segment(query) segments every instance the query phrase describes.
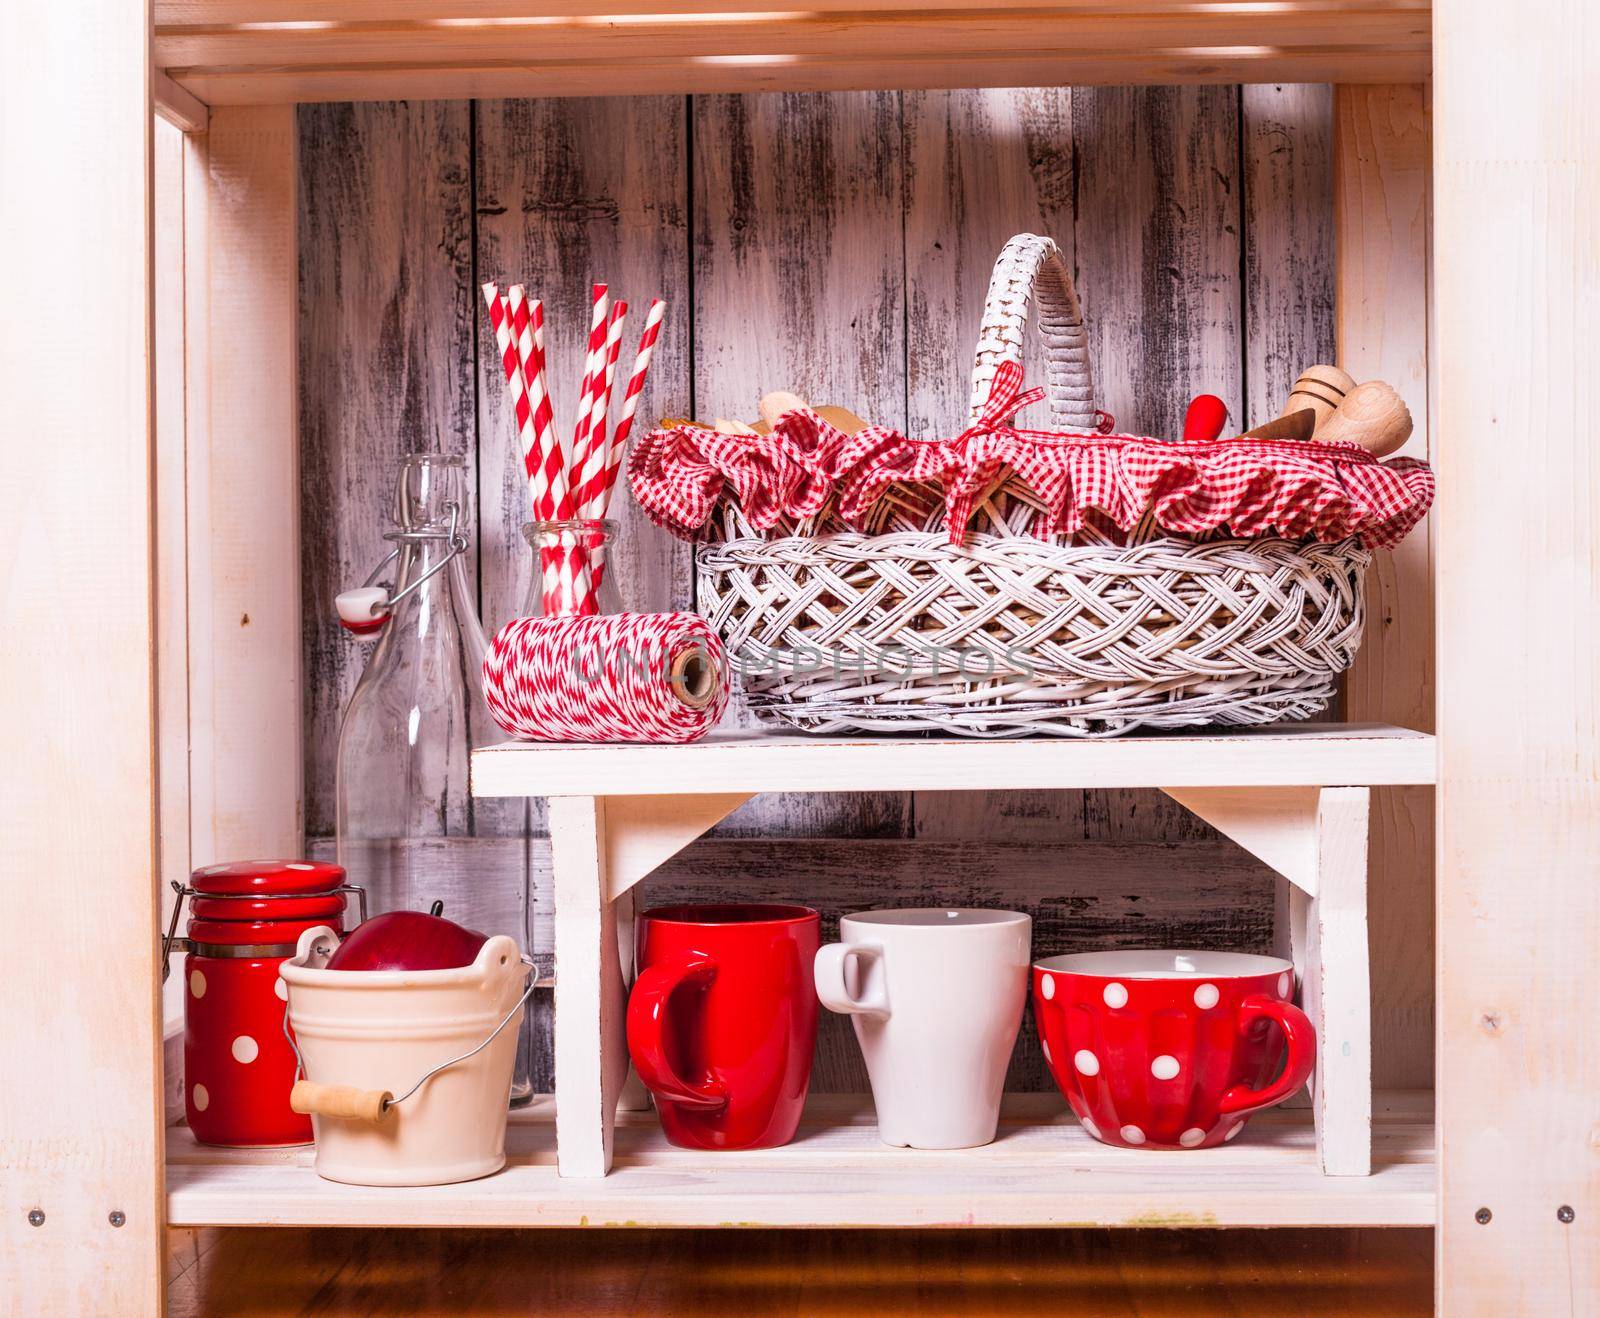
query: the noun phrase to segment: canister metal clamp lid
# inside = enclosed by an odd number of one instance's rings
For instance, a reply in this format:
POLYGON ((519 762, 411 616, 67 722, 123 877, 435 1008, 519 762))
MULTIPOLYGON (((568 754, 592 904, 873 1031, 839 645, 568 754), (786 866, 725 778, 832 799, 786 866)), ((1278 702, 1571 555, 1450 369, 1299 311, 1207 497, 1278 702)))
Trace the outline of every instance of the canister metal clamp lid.
MULTIPOLYGON (((163 983, 170 976, 170 953, 175 945, 183 950, 216 957, 291 956, 295 951, 294 944, 283 946, 274 944, 234 945, 198 944, 187 938, 178 938, 177 926, 182 914, 184 899, 203 895, 207 900, 252 902, 297 899, 305 894, 253 892, 230 894, 202 892, 173 879, 169 884, 177 896, 168 927, 162 940, 163 983)), ((361 922, 368 919, 365 889, 360 885, 343 884, 328 893, 356 894, 361 922)))

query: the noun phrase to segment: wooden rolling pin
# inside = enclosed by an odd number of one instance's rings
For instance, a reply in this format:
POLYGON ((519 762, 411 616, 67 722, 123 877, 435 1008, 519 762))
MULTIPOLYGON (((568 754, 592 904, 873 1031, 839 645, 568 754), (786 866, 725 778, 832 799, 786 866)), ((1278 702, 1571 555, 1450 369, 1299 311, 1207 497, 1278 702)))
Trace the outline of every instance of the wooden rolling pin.
POLYGON ((1354 378, 1336 366, 1326 365, 1314 365, 1303 371, 1290 394, 1280 417, 1287 417, 1302 409, 1311 409, 1315 415, 1315 425, 1319 428, 1332 414, 1356 385, 1354 378))
POLYGON ((290 1107, 296 1113, 362 1121, 376 1125, 386 1120, 394 1096, 388 1091, 369 1091, 346 1085, 325 1085, 302 1079, 296 1081, 291 1090, 290 1107))
POLYGON ((1402 447, 1413 431, 1413 419, 1404 401, 1392 387, 1380 381, 1372 381, 1354 388, 1327 420, 1316 429, 1315 438, 1319 441, 1353 441, 1381 459, 1402 447))

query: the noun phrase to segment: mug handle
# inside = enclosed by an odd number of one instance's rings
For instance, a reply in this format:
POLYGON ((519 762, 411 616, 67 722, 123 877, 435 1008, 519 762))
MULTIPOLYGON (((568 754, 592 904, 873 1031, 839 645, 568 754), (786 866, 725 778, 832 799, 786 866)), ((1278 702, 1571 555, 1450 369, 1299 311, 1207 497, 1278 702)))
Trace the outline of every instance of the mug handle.
POLYGON ((1316 1057, 1316 1037, 1314 1028, 1307 1014, 1291 1003, 1260 995, 1245 998, 1240 1006, 1238 1022, 1241 1032, 1259 1018, 1274 1021, 1284 1033, 1287 1043, 1287 1054, 1282 1072, 1276 1080, 1263 1089, 1254 1089, 1245 1085, 1234 1085, 1223 1094, 1219 1106, 1220 1115, 1236 1115, 1269 1107, 1291 1096, 1306 1082, 1314 1069, 1316 1057))
POLYGON ((716 977, 716 962, 707 958, 651 965, 637 977, 627 1004, 626 1034, 630 1056, 643 1084, 656 1096, 693 1107, 712 1108, 723 1106, 727 1100, 726 1086, 720 1079, 694 1085, 679 1076, 666 1056, 664 1030, 672 996, 685 984, 705 985, 716 977))
POLYGON ((886 985, 881 974, 876 977, 871 989, 861 997, 854 997, 849 993, 846 973, 847 963, 853 958, 882 963, 884 952, 880 945, 856 943, 835 943, 819 948, 814 963, 814 980, 819 1000, 831 1010, 844 1014, 864 1014, 886 1016, 890 1014, 886 985))

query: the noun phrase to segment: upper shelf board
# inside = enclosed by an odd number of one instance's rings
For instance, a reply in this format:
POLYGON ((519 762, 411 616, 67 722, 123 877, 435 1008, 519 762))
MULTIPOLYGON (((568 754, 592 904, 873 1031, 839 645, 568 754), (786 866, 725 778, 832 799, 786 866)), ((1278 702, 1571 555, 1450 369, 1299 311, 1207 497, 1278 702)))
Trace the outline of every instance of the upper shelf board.
POLYGON ((801 7, 747 0, 662 5, 633 0, 202 0, 155 0, 154 63, 206 105, 393 99, 1119 84, 1310 82, 1397 83, 1423 81, 1431 65, 1431 0, 1016 0, 990 7, 972 0, 927 0, 914 4, 840 0, 809 0, 801 7))
POLYGON ((1138 736, 1101 740, 1034 739, 1007 741, 912 737, 864 739, 769 735, 750 731, 722 731, 689 745, 507 743, 473 752, 472 789, 477 796, 633 796, 893 790, 1365 786, 1434 783, 1436 775, 1436 746, 1432 736, 1378 724, 1304 724, 1190 736, 1138 736))

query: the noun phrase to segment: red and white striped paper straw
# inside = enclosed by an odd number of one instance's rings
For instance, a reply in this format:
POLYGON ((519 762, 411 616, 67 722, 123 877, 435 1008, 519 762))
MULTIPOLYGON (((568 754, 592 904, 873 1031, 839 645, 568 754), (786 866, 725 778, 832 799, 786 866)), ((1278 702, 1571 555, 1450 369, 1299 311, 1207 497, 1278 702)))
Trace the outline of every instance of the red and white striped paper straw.
POLYGON ((604 516, 607 490, 604 480, 609 463, 609 446, 607 441, 606 420, 620 346, 621 334, 628 307, 625 301, 620 300, 613 305, 603 353, 603 372, 594 389, 589 439, 580 467, 576 467, 573 484, 573 500, 577 517, 592 518, 604 516))
POLYGON ((528 405, 534 448, 528 459, 534 518, 543 519, 565 515, 559 510, 567 496, 566 466, 554 428, 553 414, 548 394, 542 338, 543 317, 541 304, 536 301, 529 303, 522 285, 512 285, 508 298, 514 345, 528 405))
POLYGON ((592 312, 584 374, 574 433, 571 461, 574 470, 581 470, 590 436, 593 410, 593 393, 602 378, 609 302, 607 284, 592 284, 592 312))
POLYGON ((527 395, 527 381, 518 356, 513 312, 509 300, 499 293, 497 285, 491 282, 483 285, 482 290, 486 300, 516 418, 523 456, 536 516, 540 497, 536 476, 540 468, 532 405, 527 395))
POLYGON ((597 516, 604 516, 625 452, 626 445, 667 306, 664 300, 653 299, 649 308, 618 420, 608 444, 607 465, 602 477, 603 500, 597 516))
MULTIPOLYGON (((569 465, 570 485, 565 518, 583 517, 579 500, 583 472, 589 464, 591 450, 601 439, 593 434, 596 392, 603 386, 605 350, 609 301, 607 284, 596 283, 591 286, 592 298, 591 324, 569 465)), ((588 570, 589 557, 575 547, 563 562, 562 596, 569 603, 575 600, 582 611, 592 612, 594 608, 594 582, 588 570)))

